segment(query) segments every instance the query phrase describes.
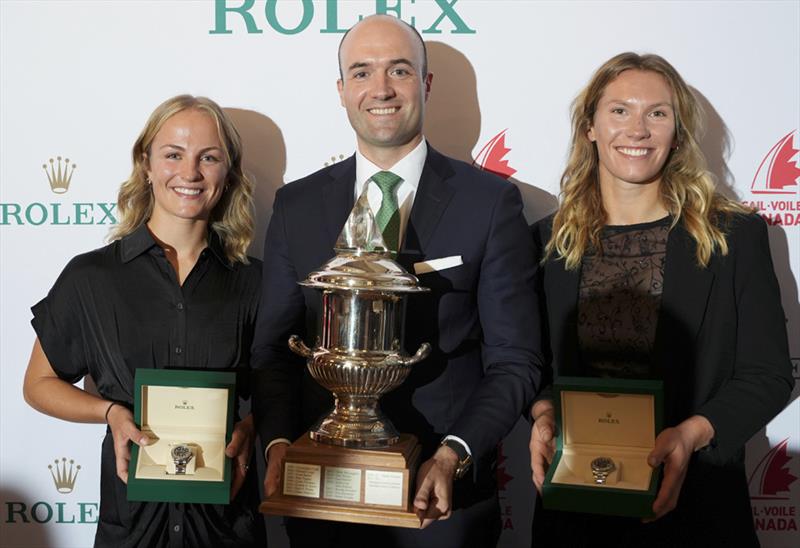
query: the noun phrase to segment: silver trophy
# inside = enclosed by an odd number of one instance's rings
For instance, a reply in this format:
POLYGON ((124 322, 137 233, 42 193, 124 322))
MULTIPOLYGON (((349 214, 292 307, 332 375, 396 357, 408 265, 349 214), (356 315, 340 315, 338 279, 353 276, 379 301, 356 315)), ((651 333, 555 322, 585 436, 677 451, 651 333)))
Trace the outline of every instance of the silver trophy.
POLYGON ((379 397, 400 385, 409 375, 411 366, 427 357, 431 346, 424 342, 412 357, 403 352, 406 299, 409 294, 429 291, 418 285, 418 279, 393 260, 392 253, 388 251, 369 207, 365 192, 357 201, 336 243, 334 257, 300 284, 322 290, 322 309, 316 347, 311 351, 296 334, 289 339, 289 346, 294 352, 306 358, 309 372, 316 381, 332 393, 335 399, 334 409, 316 423, 309 433, 312 440, 333 445, 358 448, 378 448, 393 445, 399 440, 399 433, 379 408, 379 397))

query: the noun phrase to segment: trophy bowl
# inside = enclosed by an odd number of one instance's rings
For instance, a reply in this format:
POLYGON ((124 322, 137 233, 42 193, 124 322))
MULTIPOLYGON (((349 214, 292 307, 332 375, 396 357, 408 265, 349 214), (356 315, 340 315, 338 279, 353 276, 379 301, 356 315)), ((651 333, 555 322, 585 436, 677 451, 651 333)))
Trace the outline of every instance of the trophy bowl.
POLYGON ((399 433, 381 411, 379 405, 379 398, 402 384, 410 373, 412 365, 424 359, 430 353, 430 345, 424 342, 413 356, 406 356, 397 349, 382 350, 333 347, 327 348, 319 346, 311 351, 298 336, 292 336, 288 344, 294 352, 306 358, 309 373, 318 383, 332 393, 335 402, 333 410, 314 425, 309 434, 312 439, 319 442, 349 447, 375 448, 393 445, 399 438, 399 433))

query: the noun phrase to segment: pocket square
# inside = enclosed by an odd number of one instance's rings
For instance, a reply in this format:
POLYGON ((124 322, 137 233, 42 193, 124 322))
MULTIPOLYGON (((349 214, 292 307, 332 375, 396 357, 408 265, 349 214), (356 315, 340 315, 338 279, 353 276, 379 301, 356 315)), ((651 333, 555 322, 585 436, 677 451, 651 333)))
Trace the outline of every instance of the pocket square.
POLYGON ((420 262, 414 263, 414 271, 417 275, 449 269, 463 264, 462 258, 459 254, 458 256, 454 256, 420 262))

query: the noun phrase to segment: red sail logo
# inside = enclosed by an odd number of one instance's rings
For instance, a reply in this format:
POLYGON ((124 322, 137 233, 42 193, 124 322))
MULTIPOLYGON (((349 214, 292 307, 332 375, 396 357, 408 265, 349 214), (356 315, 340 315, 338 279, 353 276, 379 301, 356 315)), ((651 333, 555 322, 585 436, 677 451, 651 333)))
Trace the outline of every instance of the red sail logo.
POLYGON ((483 170, 491 172, 505 179, 509 178, 518 171, 509 166, 509 161, 504 157, 512 150, 505 145, 505 136, 507 129, 504 129, 490 140, 480 151, 472 164, 483 170))
POLYGON ((508 472, 506 466, 507 456, 504 454, 502 442, 498 446, 496 470, 496 477, 499 491, 505 491, 507 484, 514 478, 508 472))
POLYGON ((798 154, 799 150, 793 145, 798 131, 795 130, 787 134, 773 146, 762 161, 751 184, 751 192, 755 194, 796 194, 798 189, 798 178, 800 178, 800 167, 798 167, 798 154))
POLYGON ((789 471, 789 465, 791 458, 787 453, 787 449, 789 438, 786 438, 768 452, 756 466, 748 481, 751 493, 751 499, 773 499, 788 500, 790 486, 798 479, 789 471))

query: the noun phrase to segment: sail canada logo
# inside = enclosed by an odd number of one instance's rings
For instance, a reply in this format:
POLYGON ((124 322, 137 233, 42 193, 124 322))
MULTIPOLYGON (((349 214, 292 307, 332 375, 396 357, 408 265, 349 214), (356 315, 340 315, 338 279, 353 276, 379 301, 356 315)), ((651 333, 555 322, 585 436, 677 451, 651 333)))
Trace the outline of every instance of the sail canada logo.
POLYGON ((793 457, 788 451, 789 438, 786 438, 768 451, 755 467, 748 480, 751 497, 751 504, 756 531, 798 531, 796 504, 792 503, 791 488, 798 479, 792 472, 791 468, 793 457))
MULTIPOLYGON (((66 225, 113 225, 118 223, 115 214, 116 202, 71 202, 49 201, 23 203, 17 202, 0 202, 0 226, 17 226, 66 225)), ((58 155, 42 164, 50 191, 60 197, 68 193, 78 166, 67 157, 58 155)))
POLYGON ((507 129, 504 129, 487 142, 479 152, 474 160, 473 165, 478 168, 496 174, 504 179, 508 179, 518 171, 510 166, 506 156, 512 150, 506 146, 505 140, 507 129))
POLYGON ((56 492, 67 500, 50 500, 21 501, 3 500, 3 524, 53 523, 62 524, 97 524, 99 514, 99 502, 83 502, 71 500, 74 496, 77 480, 82 467, 73 460, 63 457, 53 461, 46 467, 52 480, 56 492))
POLYGON ((507 494, 507 487, 510 481, 515 478, 509 474, 507 463, 507 457, 504 452, 504 445, 502 441, 497 448, 496 478, 498 490, 498 495, 501 507, 502 530, 514 530, 513 509, 513 505, 511 499, 507 494))
POLYGON ((782 137, 771 147, 756 170, 750 189, 751 199, 743 201, 744 204, 755 208, 769 225, 800 226, 800 161, 800 136, 797 130, 793 130, 782 137))

